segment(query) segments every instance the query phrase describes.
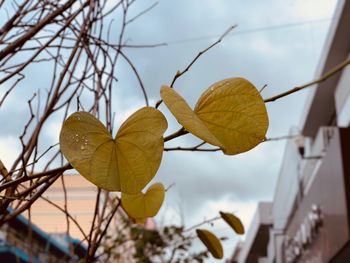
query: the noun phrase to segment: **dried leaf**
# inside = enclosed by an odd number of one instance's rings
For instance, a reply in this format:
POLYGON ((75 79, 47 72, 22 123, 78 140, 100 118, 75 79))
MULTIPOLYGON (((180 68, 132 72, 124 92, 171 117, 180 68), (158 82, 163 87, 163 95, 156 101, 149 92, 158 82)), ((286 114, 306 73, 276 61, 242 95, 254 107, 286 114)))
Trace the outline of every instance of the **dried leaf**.
POLYGON ((77 112, 71 115, 64 123, 60 135, 60 143, 61 151, 70 163, 80 174, 100 188, 110 191, 120 191, 131 194, 135 194, 141 191, 155 175, 159 167, 162 157, 164 144, 163 135, 167 127, 167 121, 161 112, 151 107, 145 107, 137 111, 126 120, 120 128, 114 140, 111 135, 101 122, 92 115, 85 112, 77 112))
POLYGON ((219 239, 211 232, 207 230, 203 229, 197 229, 196 231, 199 238, 207 248, 210 253, 212 254, 214 258, 218 259, 222 259, 223 257, 223 248, 221 243, 219 239))
POLYGON ((219 212, 224 221, 226 221, 237 234, 243 235, 245 232, 244 227, 241 221, 238 217, 233 214, 220 211, 221 212, 219 212))

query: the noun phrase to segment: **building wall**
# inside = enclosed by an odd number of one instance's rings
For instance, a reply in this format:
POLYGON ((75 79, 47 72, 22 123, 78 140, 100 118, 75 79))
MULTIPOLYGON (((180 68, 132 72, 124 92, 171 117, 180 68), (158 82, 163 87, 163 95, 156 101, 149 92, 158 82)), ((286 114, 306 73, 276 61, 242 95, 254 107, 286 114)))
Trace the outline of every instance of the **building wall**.
MULTIPOLYGON (((346 190, 344 167, 350 165, 343 162, 343 157, 342 146, 345 146, 341 139, 339 129, 333 128, 332 136, 327 147, 315 174, 309 183, 309 187, 304 189, 303 195, 296 205, 291 217, 290 221, 285 230, 285 234, 283 252, 284 256, 282 262, 290 263, 299 262, 330 262, 333 257, 349 242, 349 226, 347 209, 346 190)), ((343 136, 350 136, 350 128, 343 131, 343 136)))
MULTIPOLYGON (((310 93, 301 124, 302 134, 306 136, 315 137, 320 126, 328 126, 336 124, 336 105, 335 92, 341 73, 338 73, 320 83, 315 87, 310 89, 310 93)), ((349 54, 350 42, 349 30, 350 18, 350 2, 345 0, 338 0, 337 6, 328 35, 319 63, 316 75, 313 79, 318 79, 339 64, 346 60, 349 54)))
MULTIPOLYGON (((273 225, 270 229, 269 241, 267 246, 268 256, 261 254, 261 260, 271 263, 343 263, 350 262, 350 221, 349 217, 350 205, 350 127, 350 98, 350 65, 348 67, 310 89, 310 94, 301 123, 301 135, 303 142, 292 139, 288 141, 273 201, 273 225)), ((350 58, 350 36, 349 32, 350 18, 350 1, 339 0, 324 48, 315 79, 319 78, 339 64, 350 58)), ((241 251, 247 251, 253 242, 245 242, 241 251)), ((261 237, 255 236, 257 243, 261 237)), ((252 227, 259 228, 259 224, 252 227)))
POLYGON ((51 251, 47 245, 47 247, 41 243, 34 239, 29 240, 27 232, 20 232, 12 228, 8 228, 5 230, 6 234, 6 243, 8 246, 15 247, 19 248, 25 252, 29 255, 31 255, 41 262, 45 262, 58 263, 63 261, 64 259, 61 254, 56 254, 51 251))
MULTIPOLYGON (((33 224, 40 227, 43 231, 49 233, 52 238, 63 235, 66 236, 68 229, 70 237, 80 240, 84 240, 84 236, 76 225, 70 220, 68 225, 65 213, 45 200, 46 198, 63 209, 66 205, 69 213, 79 224, 87 236, 89 234, 94 214, 97 192, 97 187, 78 174, 68 174, 63 176, 65 188, 60 178, 43 194, 44 199, 39 199, 31 205, 30 215, 30 219, 33 224)), ((130 234, 129 229, 123 222, 122 217, 129 218, 120 210, 113 218, 106 234, 109 238, 102 241, 102 245, 97 252, 98 255, 103 252, 106 247, 112 247, 111 256, 108 260, 102 257, 99 262, 111 262, 122 263, 127 262, 134 263, 133 254, 134 250, 132 241, 126 242, 116 247, 114 240, 121 236, 128 238, 130 234)), ((27 247, 26 241, 28 236, 28 231, 24 231, 22 237, 15 238, 10 229, 10 237, 13 242, 20 244, 24 247, 27 247)), ((102 193, 100 200, 100 207, 105 201, 108 203, 106 215, 115 204, 112 204, 112 199, 106 199, 105 193, 102 193)), ((39 251, 34 250, 34 255, 38 255, 39 251)), ((23 214, 28 220, 28 213, 23 214)), ((82 243, 86 244, 86 240, 82 243)), ((110 196, 114 195, 111 192, 110 196)))
POLYGON ((274 228, 279 229, 284 229, 288 222, 289 216, 291 214, 294 207, 299 189, 300 171, 300 166, 301 156, 299 152, 298 147, 294 140, 288 140, 286 148, 284 154, 282 165, 279 173, 284 175, 279 177, 276 186, 272 211, 273 211, 273 220, 274 228))
MULTIPOLYGON (((19 216, 11 220, 2 226, 0 230, 0 236, 1 240, 0 245, 0 262, 35 262, 33 263, 44 262, 52 263, 61 262, 78 262, 80 256, 70 249, 68 244, 60 244, 53 236, 46 233, 36 226, 32 224, 20 214, 19 216)), ((81 251, 86 250, 86 247, 80 246, 81 251)))
MULTIPOLYGON (((97 188, 91 183, 81 176, 77 174, 73 174, 69 175, 64 175, 63 177, 67 195, 67 209, 71 215, 75 218, 85 233, 89 233, 93 217, 95 206, 97 192, 97 188)), ((42 199, 38 199, 31 207, 31 219, 33 223, 41 227, 45 232, 54 233, 65 233, 68 229, 66 217, 64 213, 49 203, 42 199)), ((59 179, 42 195, 64 209, 65 204, 65 196, 63 186, 61 179, 59 179)), ((83 236, 76 225, 72 222, 69 223, 69 233, 73 238, 83 239, 83 236)))
MULTIPOLYGON (((342 72, 335 92, 336 107, 337 113, 337 125, 341 127, 348 127, 350 123, 350 67, 346 67, 342 72)), ((348 58, 350 59, 350 54, 349 52, 348 58)))
MULTIPOLYGON (((68 211, 76 220, 87 235, 90 230, 93 218, 97 193, 97 187, 78 174, 63 175, 66 190, 67 206, 68 211)), ((51 233, 65 233, 67 230, 67 220, 64 213, 44 200, 40 199, 32 205, 31 212, 31 219, 33 223, 42 227, 44 231, 51 233)), ((97 254, 102 253, 105 247, 112 246, 110 262, 127 262, 134 263, 132 256, 134 251, 132 242, 126 242, 118 247, 113 244, 113 240, 118 238, 121 235, 128 237, 129 233, 128 230, 122 222, 119 213, 113 219, 108 230, 107 235, 111 238, 103 243, 97 254)), ((59 179, 42 195, 61 207, 65 206, 65 196, 62 181, 59 179)), ((82 240, 84 239, 82 233, 74 223, 70 221, 69 228, 69 234, 73 237, 82 240)), ((106 212, 106 214, 113 205, 110 200, 106 212)), ((101 206, 105 200, 103 193, 100 202, 101 206)))

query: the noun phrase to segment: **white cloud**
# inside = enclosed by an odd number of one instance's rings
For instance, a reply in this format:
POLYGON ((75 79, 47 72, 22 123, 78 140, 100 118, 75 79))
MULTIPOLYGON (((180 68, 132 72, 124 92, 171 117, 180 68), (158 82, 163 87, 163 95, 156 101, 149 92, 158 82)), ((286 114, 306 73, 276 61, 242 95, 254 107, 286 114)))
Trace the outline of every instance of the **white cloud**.
POLYGON ((291 3, 291 8, 292 8, 294 12, 291 12, 296 19, 317 19, 330 18, 330 14, 334 9, 337 2, 338 1, 330 0, 293 0, 295 1, 291 3))
POLYGON ((57 143, 59 140, 59 136, 62 124, 63 123, 57 122, 51 122, 46 128, 45 130, 48 137, 52 142, 53 143, 57 143))
POLYGON ((21 150, 21 147, 19 139, 12 136, 3 136, 5 137, 0 137, 0 158, 8 170, 10 169, 12 164, 17 157, 21 150))

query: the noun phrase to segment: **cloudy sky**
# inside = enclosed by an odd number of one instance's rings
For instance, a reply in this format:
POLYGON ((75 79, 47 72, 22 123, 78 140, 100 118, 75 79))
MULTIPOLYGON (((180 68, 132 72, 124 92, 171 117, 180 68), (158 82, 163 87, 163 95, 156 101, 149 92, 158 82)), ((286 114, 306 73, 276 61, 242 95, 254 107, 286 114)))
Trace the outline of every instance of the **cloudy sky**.
MULTIPOLYGON (((248 79, 259 88, 268 84, 262 94, 266 98, 284 91, 313 79, 316 68, 335 6, 336 0, 266 0, 262 1, 214 0, 180 0, 174 1, 160 0, 156 7, 129 26, 126 35, 129 44, 141 44, 167 43, 166 46, 148 49, 131 49, 126 51, 137 67, 146 87, 152 106, 159 98, 159 89, 162 84, 169 84, 177 70, 184 69, 197 53, 211 44, 231 25, 238 26, 218 45, 201 57, 189 71, 177 81, 175 88, 193 106, 202 92, 215 81, 230 77, 243 77, 248 79)), ((157 218, 159 222, 177 223, 181 219, 188 226, 216 216, 219 210, 235 212, 248 227, 257 203, 261 201, 272 200, 284 148, 285 141, 263 143, 250 152, 234 156, 226 156, 220 153, 165 152, 161 167, 155 179, 167 185, 175 184, 167 193, 166 202, 157 218)), ((270 122, 268 137, 287 136, 291 127, 298 125, 303 111, 307 95, 307 90, 267 105, 270 122)), ((115 109, 119 123, 135 110, 144 105, 143 97, 137 86, 137 81, 125 64, 118 72, 119 85, 127 88, 117 90, 115 97, 115 109)), ((0 129, 0 155, 6 150, 5 162, 10 163, 18 152, 18 139, 13 135, 17 122, 12 122, 0 129)), ((2 120, 9 114, 19 114, 27 108, 18 104, 15 108, 16 97, 12 97, 0 114, 2 120)), ((197 138, 188 135, 173 141, 165 146, 191 146, 198 142, 197 138)), ((159 109, 168 117, 169 124, 168 135, 180 128, 163 104, 159 109)), ((131 17, 154 3, 153 1, 138 1, 131 10, 131 17)), ((48 137, 55 141, 58 137, 60 123, 53 123, 49 130, 48 137)), ((231 239, 225 242, 226 257, 231 255, 237 237, 230 235, 231 239)), ((228 228, 223 224, 207 227, 220 235, 227 235, 228 228)))

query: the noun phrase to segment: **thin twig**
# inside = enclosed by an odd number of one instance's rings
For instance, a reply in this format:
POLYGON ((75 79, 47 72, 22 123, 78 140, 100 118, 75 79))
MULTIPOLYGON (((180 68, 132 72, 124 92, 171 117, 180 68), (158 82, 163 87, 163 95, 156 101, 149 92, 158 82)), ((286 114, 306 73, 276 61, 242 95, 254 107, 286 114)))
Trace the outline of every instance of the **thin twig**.
POLYGON ((23 198, 15 196, 0 196, 0 199, 4 199, 15 200, 30 201, 30 199, 28 198, 23 198))
POLYGON ((337 65, 327 72, 322 76, 316 80, 307 83, 301 86, 298 86, 294 88, 275 96, 269 98, 264 100, 265 103, 272 102, 284 97, 285 97, 299 91, 312 86, 323 82, 334 75, 342 70, 348 65, 350 64, 350 59, 348 59, 337 65))
POLYGON ((168 135, 169 136, 164 137, 164 142, 166 142, 178 137, 182 136, 189 133, 190 132, 186 131, 183 127, 181 128, 177 131, 172 134, 168 135))
POLYGON ((66 209, 61 207, 44 196, 39 197, 42 199, 62 212, 75 224, 83 236, 85 240, 87 240, 87 236, 86 234, 79 223, 78 222, 66 209))
POLYGON ((303 136, 298 134, 296 135, 289 135, 277 137, 267 138, 264 140, 264 142, 275 141, 283 140, 288 139, 292 139, 300 137, 301 137, 303 136))
POLYGON ((259 91, 259 93, 262 93, 264 89, 269 85, 265 84, 263 86, 259 91))
MULTIPOLYGON (((219 39, 208 47, 198 53, 195 57, 184 70, 180 71, 177 71, 171 83, 170 87, 173 88, 174 85, 177 79, 186 73, 194 64, 200 57, 215 46, 219 44, 233 29, 237 27, 237 25, 232 25, 234 26, 230 26, 219 38, 219 39)), ((160 100, 156 103, 155 108, 158 108, 162 102, 162 100, 160 100)))
POLYGON ((96 252, 103 239, 104 238, 109 226, 112 221, 112 220, 117 212, 119 208, 121 203, 119 199, 118 198, 118 202, 115 206, 111 212, 109 217, 103 230, 100 234, 98 239, 96 243, 92 246, 92 252, 90 256, 93 257, 89 259, 92 259, 96 252))
POLYGON ((151 10, 156 6, 158 5, 158 2, 153 3, 150 7, 149 7, 142 11, 138 14, 132 18, 125 22, 125 26, 126 25, 134 21, 138 18, 145 14, 151 10))
POLYGON ((208 149, 210 148, 204 148, 206 149, 201 148, 199 148, 207 143, 204 140, 203 142, 196 145, 192 147, 172 147, 164 148, 164 151, 191 151, 208 152, 213 152, 221 150, 221 148, 214 148, 208 149))
POLYGON ((34 174, 27 177, 23 176, 16 179, 12 181, 7 182, 0 185, 0 192, 12 186, 17 185, 26 181, 33 180, 31 179, 41 178, 45 176, 46 176, 49 178, 54 176, 58 173, 61 173, 66 172, 64 171, 74 168, 69 164, 67 164, 61 167, 46 171, 34 174))
POLYGON ((171 189, 171 188, 175 186, 175 183, 171 183, 165 190, 165 192, 166 192, 171 189))
POLYGON ((53 12, 49 14, 43 19, 38 23, 36 24, 34 28, 13 42, 4 49, 0 51, 0 61, 4 58, 9 54, 13 52, 20 47, 39 32, 41 29, 49 23, 56 17, 60 15, 66 10, 72 6, 75 2, 75 0, 69 0, 69 1, 64 4, 64 5, 57 9, 53 12))
POLYGON ((208 224, 221 219, 223 218, 220 216, 216 216, 216 217, 209 219, 203 221, 190 227, 189 228, 184 230, 183 232, 188 232, 192 231, 192 230, 197 228, 205 224, 208 224))
MULTIPOLYGON (((191 147, 180 147, 182 146, 174 147, 166 147, 165 146, 164 151, 187 151, 206 152, 214 152, 222 150, 221 148, 199 148, 205 144, 207 143, 205 142, 203 142, 199 144, 191 147)), ((280 140, 291 139, 301 137, 301 135, 286 135, 288 136, 284 136, 268 138, 261 142, 279 141, 280 140)))
POLYGON ((138 72, 138 71, 132 61, 120 50, 119 53, 126 61, 132 69, 138 81, 143 94, 145 100, 146 106, 149 106, 149 102, 148 98, 147 93, 142 80, 138 72))

